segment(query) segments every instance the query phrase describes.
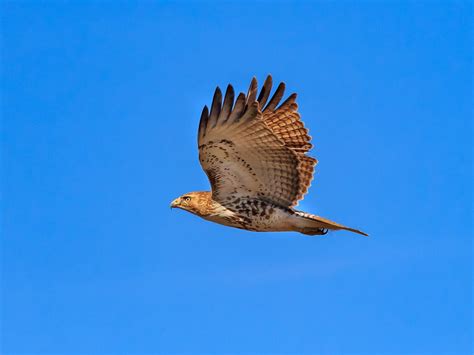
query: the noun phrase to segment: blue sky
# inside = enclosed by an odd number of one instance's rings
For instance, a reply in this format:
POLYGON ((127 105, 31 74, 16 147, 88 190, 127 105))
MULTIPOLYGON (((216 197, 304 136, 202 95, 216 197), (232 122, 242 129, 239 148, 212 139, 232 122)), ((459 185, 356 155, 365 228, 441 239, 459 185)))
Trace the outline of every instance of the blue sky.
POLYGON ((266 2, 252 3, 146 2, 2 2, 2 255, 1 353, 111 354, 128 353, 389 353, 471 353, 472 338, 472 63, 472 8, 468 2, 266 2), (370 238, 342 232, 315 239, 291 233, 256 234, 208 223, 183 211, 170 211, 168 202, 187 191, 209 189, 197 159, 196 132, 201 108, 210 102, 216 85, 234 84, 235 89, 245 91, 254 74, 261 83, 268 73, 299 95, 300 112, 313 137, 313 155, 320 160, 313 185, 300 208, 369 232, 370 238))

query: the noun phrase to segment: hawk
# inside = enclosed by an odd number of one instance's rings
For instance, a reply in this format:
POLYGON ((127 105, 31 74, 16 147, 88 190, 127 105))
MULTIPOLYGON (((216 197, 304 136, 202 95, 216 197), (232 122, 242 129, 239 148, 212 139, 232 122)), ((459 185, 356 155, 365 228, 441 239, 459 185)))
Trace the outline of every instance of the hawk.
POLYGON ((179 208, 210 221, 232 227, 253 231, 293 231, 309 235, 324 235, 330 230, 346 230, 367 236, 365 232, 344 226, 324 218, 297 210, 294 208, 307 192, 313 178, 313 173, 317 160, 306 154, 312 148, 311 139, 297 111, 296 94, 291 94, 284 102, 280 103, 285 91, 285 83, 280 83, 269 101, 272 84, 272 78, 269 74, 258 94, 257 82, 254 77, 246 94, 240 93, 234 102, 234 88, 229 84, 223 99, 221 90, 217 87, 215 91, 210 111, 206 105, 203 109, 199 125, 198 136, 199 161, 210 182, 212 191, 187 193, 171 202, 171 208, 179 208))

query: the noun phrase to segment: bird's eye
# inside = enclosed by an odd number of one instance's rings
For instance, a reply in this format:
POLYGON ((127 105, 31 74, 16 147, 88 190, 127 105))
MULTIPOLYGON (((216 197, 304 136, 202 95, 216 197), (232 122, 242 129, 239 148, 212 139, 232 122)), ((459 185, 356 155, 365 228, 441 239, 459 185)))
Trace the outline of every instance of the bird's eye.
POLYGON ((192 198, 188 196, 184 196, 186 197, 183 197, 184 201, 189 202, 191 199, 192 198))

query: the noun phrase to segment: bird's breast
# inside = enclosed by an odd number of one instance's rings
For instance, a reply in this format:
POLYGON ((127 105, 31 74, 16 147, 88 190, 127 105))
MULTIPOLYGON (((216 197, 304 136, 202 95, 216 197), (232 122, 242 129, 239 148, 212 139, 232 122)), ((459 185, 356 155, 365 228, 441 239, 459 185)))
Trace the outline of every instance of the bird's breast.
POLYGON ((258 231, 283 231, 288 230, 289 226, 288 220, 291 218, 291 212, 280 207, 267 202, 253 199, 238 199, 227 206, 220 205, 214 209, 213 213, 207 216, 202 216, 207 220, 224 225, 247 230, 258 231))

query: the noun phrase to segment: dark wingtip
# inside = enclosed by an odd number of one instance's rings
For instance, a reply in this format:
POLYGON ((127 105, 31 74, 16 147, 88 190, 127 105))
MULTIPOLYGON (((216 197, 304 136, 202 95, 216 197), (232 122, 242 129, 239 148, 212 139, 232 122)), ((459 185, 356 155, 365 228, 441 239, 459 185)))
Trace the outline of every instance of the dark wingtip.
POLYGON ((235 95, 233 87, 229 84, 226 89, 226 91, 224 97, 224 101, 222 105, 222 109, 220 115, 219 120, 227 120, 232 110, 232 108, 234 100, 234 95, 235 95))
POLYGON ((273 83, 272 76, 269 74, 265 80, 257 100, 260 104, 260 108, 263 110, 270 94, 270 92, 272 88, 273 83))
POLYGON ((284 92, 286 88, 286 86, 285 82, 280 82, 278 86, 276 91, 278 92, 280 91, 284 92))
POLYGON ((265 110, 268 110, 273 111, 278 105, 284 94, 284 93, 286 86, 284 82, 280 82, 276 90, 267 106, 266 105, 265 110))
POLYGON ((217 120, 220 114, 222 103, 222 94, 221 89, 217 86, 214 94, 209 117, 209 122, 211 126, 215 126, 217 122, 217 120))
POLYGON ((284 107, 288 105, 296 105, 294 108, 297 109, 297 106, 296 102, 297 95, 296 93, 292 93, 279 107, 284 107))
POLYGON ((208 105, 205 105, 202 111, 200 120, 199 124, 198 133, 198 140, 205 135, 205 132, 207 125, 209 117, 209 110, 207 106, 208 105))
POLYGON ((257 92, 257 88, 258 86, 256 77, 254 76, 251 81, 247 94, 247 104, 248 104, 256 100, 257 92))
POLYGON ((207 121, 207 120, 209 116, 209 110, 207 105, 206 104, 203 108, 201 115, 200 122, 202 122, 207 121))

